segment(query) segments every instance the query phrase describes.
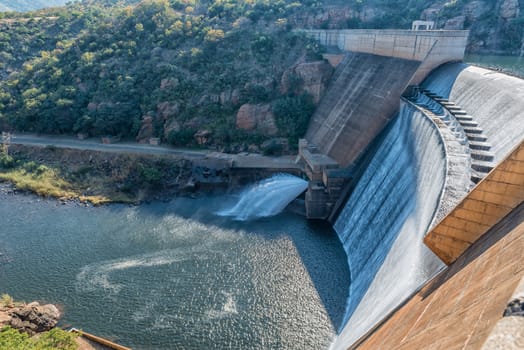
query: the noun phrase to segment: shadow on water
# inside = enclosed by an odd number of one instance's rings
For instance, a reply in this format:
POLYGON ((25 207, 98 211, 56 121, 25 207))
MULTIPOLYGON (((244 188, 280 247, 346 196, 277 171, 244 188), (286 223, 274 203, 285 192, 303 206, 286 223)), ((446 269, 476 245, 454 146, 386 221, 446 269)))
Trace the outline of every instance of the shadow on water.
POLYGON ((186 219, 196 221, 209 227, 216 227, 221 230, 226 230, 236 232, 248 232, 266 240, 279 239, 285 237, 291 240, 314 286, 335 330, 340 328, 343 321, 350 280, 350 273, 347 264, 347 257, 334 230, 327 222, 306 220, 293 213, 285 212, 275 216, 246 221, 236 221, 227 217, 222 217, 214 214, 219 210, 233 205, 239 199, 233 195, 216 196, 206 197, 193 199, 189 198, 177 198, 168 203, 153 203, 136 207, 143 214, 152 215, 162 217, 170 213, 174 213, 186 219))

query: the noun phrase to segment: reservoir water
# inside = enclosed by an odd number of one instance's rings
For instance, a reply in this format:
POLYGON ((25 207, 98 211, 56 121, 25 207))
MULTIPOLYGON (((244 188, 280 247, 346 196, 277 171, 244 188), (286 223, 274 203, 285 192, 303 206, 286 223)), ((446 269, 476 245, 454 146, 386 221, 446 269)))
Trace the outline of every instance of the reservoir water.
POLYGON ((498 70, 504 73, 508 73, 514 75, 524 78, 524 57, 514 56, 488 55, 479 55, 469 54, 464 57, 464 62, 476 65, 487 68, 498 70))
POLYGON ((8 293, 18 299, 28 301, 36 300, 59 304, 63 310, 64 316, 61 322, 109 338, 136 349, 327 349, 343 319, 349 284, 349 274, 346 255, 336 235, 330 226, 311 223, 291 213, 283 213, 271 218, 248 221, 238 221, 212 214, 236 200, 231 197, 179 198, 167 203, 153 203, 134 207, 116 205, 94 208, 71 203, 64 204, 27 195, 11 195, 3 189, 0 194, 0 293, 8 293))

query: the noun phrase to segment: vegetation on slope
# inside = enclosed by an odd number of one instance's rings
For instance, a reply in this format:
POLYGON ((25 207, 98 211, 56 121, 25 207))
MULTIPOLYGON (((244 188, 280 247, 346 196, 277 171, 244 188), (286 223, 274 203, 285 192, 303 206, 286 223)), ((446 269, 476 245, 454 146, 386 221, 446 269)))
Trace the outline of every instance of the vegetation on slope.
POLYGON ((19 332, 19 331, 8 326, 7 326, 0 330, 0 349, 19 350, 74 350, 78 348, 78 345, 75 340, 76 335, 60 329, 59 328, 55 328, 36 337, 29 337, 28 334, 19 332))
POLYGON ((36 148, 14 145, 10 149, 10 155, 0 154, 0 181, 7 181, 13 184, 17 189, 34 193, 44 197, 51 197, 63 200, 76 200, 97 205, 108 203, 135 203, 162 196, 168 197, 184 191, 184 187, 191 173, 191 169, 188 163, 177 158, 132 155, 124 154, 108 154, 99 152, 58 149, 52 147, 36 148))
MULTIPOLYGON (((0 325, 0 349, 19 350, 74 350, 78 348, 76 340, 77 335, 70 333, 58 328, 54 328, 37 336, 31 337, 26 333, 20 332, 20 331, 9 326, 4 326, 0 325)), ((23 306, 23 303, 15 302, 11 296, 7 294, 2 294, 0 298, 0 312, 7 313, 5 312, 13 308, 23 306)))
MULTIPOLYGON (((296 140, 303 135, 314 106, 304 89, 284 89, 281 77, 299 63, 320 60, 320 49, 316 43, 293 31, 301 27, 332 28, 409 28, 412 20, 422 18, 436 21, 439 28, 472 28, 470 48, 516 51, 523 45, 524 25, 523 12, 513 6, 514 0, 483 1, 385 0, 309 0, 300 2, 289 0, 84 0, 59 8, 47 9, 29 13, 0 13, 0 36, 0 129, 13 129, 43 133, 79 133, 91 135, 120 135, 128 139, 158 137, 163 141, 179 146, 195 146, 199 144, 220 149, 241 151, 277 136, 288 138, 291 146, 296 146, 296 140), (277 132, 270 134, 238 127, 236 117, 240 107, 246 103, 271 105, 277 132)), ((299 86, 303 83, 297 75, 289 79, 299 86)))
MULTIPOLYGON (((247 2, 238 0, 199 2, 192 0, 151 0, 142 2, 136 6, 114 6, 108 10, 101 5, 88 2, 70 4, 66 9, 39 13, 49 17, 35 24, 48 29, 41 34, 27 33, 32 42, 39 35, 44 50, 22 63, 23 59, 9 64, 13 71, 0 86, 0 122, 22 130, 46 133, 84 133, 92 135, 120 135, 131 138, 137 136, 144 118, 149 115, 153 120, 154 135, 176 144, 195 141, 186 135, 200 130, 210 130, 215 144, 224 145, 234 141, 263 142, 263 137, 237 130, 235 124, 236 110, 244 103, 268 103, 284 97, 301 112, 307 113, 306 120, 312 111, 309 105, 305 108, 295 101, 304 99, 301 93, 288 95, 280 93, 279 80, 284 70, 301 61, 319 59, 319 48, 314 42, 290 31, 286 17, 304 4, 285 1, 265 1, 247 2), (46 36, 57 31, 63 34, 55 43, 46 36)), ((15 35, 28 26, 25 22, 13 34, 5 33, 0 42, 8 53, 17 51, 15 35)), ((289 136, 283 131, 280 136, 289 136)))

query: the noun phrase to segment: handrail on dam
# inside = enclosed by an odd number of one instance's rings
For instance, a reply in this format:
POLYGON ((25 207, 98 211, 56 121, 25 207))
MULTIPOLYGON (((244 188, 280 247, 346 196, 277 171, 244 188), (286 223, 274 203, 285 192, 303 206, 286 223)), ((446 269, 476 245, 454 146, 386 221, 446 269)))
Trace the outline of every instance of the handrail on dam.
POLYGON ((118 350, 132 350, 132 349, 115 343, 111 341, 95 335, 86 332, 75 328, 71 328, 69 331, 87 339, 105 347, 109 349, 118 350))

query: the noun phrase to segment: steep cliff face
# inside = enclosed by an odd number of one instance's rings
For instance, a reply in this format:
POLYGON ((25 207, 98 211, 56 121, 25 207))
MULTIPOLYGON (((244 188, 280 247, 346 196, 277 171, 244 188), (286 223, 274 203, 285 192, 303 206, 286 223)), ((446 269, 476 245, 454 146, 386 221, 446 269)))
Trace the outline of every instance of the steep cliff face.
POLYGON ((296 27, 329 29, 362 28, 410 28, 412 20, 422 20, 435 21, 437 29, 469 29, 471 32, 468 52, 493 53, 502 53, 520 55, 524 55, 524 0, 518 0, 431 0, 417 1, 395 0, 391 1, 379 0, 355 0, 344 2, 331 0, 324 1, 325 5, 307 12, 304 11, 296 14, 291 21, 296 27))

